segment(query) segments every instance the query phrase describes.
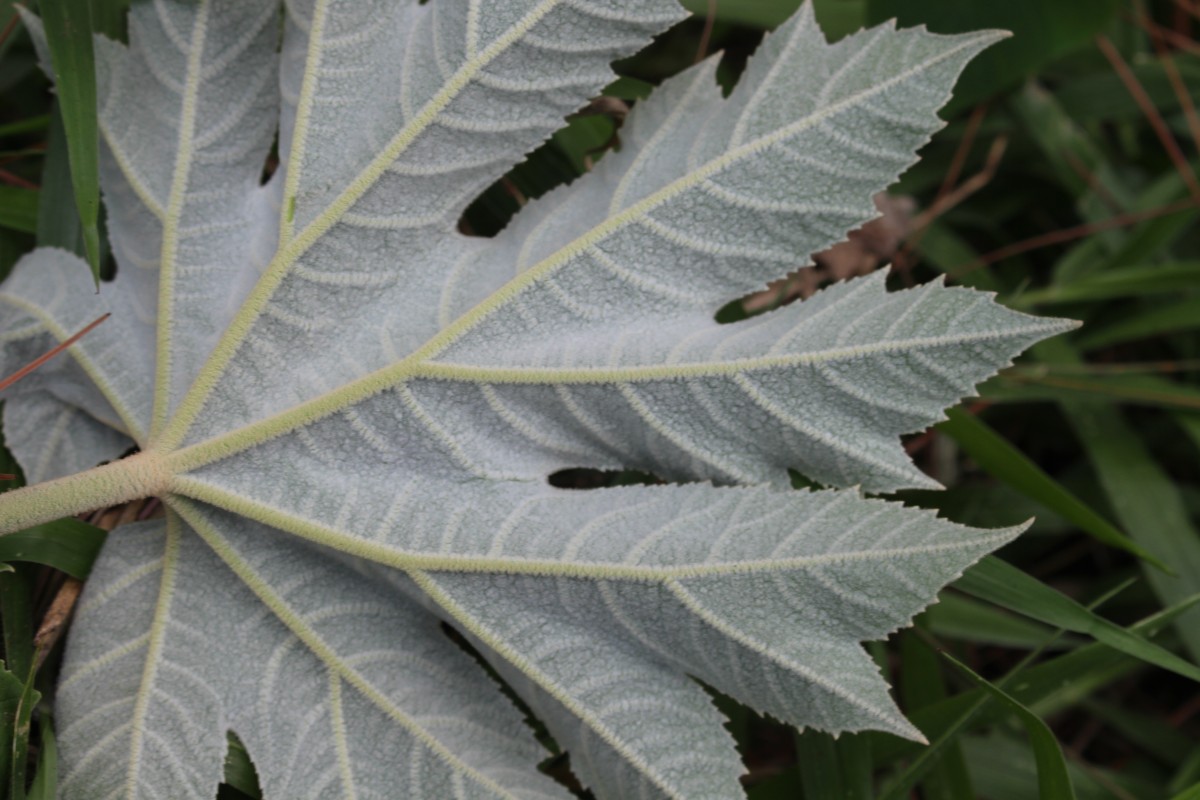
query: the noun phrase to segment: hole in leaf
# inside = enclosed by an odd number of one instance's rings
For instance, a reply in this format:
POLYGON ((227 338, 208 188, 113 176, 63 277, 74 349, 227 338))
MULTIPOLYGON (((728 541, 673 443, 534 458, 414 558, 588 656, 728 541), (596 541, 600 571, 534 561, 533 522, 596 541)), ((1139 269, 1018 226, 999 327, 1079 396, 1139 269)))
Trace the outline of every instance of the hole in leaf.
POLYGON ((583 789, 570 768, 568 755, 559 745, 542 721, 471 643, 450 623, 442 621, 440 625, 441 632, 479 665, 499 687, 501 691, 523 716, 526 724, 530 727, 535 739, 547 749, 547 757, 537 766, 541 772, 572 791, 577 797, 592 798, 592 794, 583 789))
POLYGON ((245 746, 233 731, 227 731, 228 746, 224 767, 224 779, 218 790, 217 800, 261 800, 262 794, 256 769, 245 746))
POLYGON ((667 482, 649 473, 632 470, 599 470, 587 468, 571 468, 558 471, 549 476, 548 482, 557 488, 570 489, 592 489, 631 485, 659 485, 667 482))
POLYGON ((619 130, 629 107, 624 101, 615 97, 601 96, 592 101, 588 106, 566 120, 566 124, 506 175, 487 189, 464 211, 458 226, 459 231, 467 235, 489 237, 498 233, 529 200, 539 197, 559 186, 570 183, 585 173, 608 150, 619 146, 619 130))
POLYGON ((278 147, 278 131, 265 158, 259 181, 260 186, 266 185, 278 169, 280 162, 278 147))
POLYGON ((812 256, 812 264, 801 268, 771 283, 763 289, 733 301, 720 309, 714 318, 721 324, 736 322, 806 299, 833 284, 867 275, 890 263, 889 283, 910 286, 914 283, 904 249, 908 237, 913 233, 916 208, 915 199, 905 195, 895 196, 880 192, 873 199, 879 215, 848 234, 846 239, 812 256))

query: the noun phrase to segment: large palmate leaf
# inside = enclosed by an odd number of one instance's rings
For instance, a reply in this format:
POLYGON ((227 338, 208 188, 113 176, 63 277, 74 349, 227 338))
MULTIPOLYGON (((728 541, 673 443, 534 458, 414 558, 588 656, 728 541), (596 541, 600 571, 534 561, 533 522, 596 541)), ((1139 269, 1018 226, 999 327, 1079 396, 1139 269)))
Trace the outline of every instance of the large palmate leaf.
POLYGON ((115 530, 94 569, 75 622, 57 697, 64 798, 212 797, 230 729, 246 744, 268 797, 563 797, 566 792, 534 769, 545 754, 490 676, 441 632, 448 620, 546 724, 582 781, 602 797, 737 798, 741 765, 702 682, 797 726, 921 736, 899 713, 861 643, 905 626, 948 580, 1019 531, 974 531, 861 493, 935 484, 910 464, 897 437, 924 428, 1026 346, 1068 326, 1008 311, 981 293, 934 284, 889 294, 881 274, 834 286, 804 302, 728 326, 713 321, 718 307, 796 266, 875 214, 871 198, 913 161, 962 66, 998 35, 940 36, 883 26, 826 46, 807 7, 766 40, 729 98, 721 97, 711 59, 666 82, 629 117, 620 148, 582 180, 530 205, 495 239, 463 237, 455 226, 466 205, 612 78, 608 65, 681 17, 673 0, 291 0, 161 0, 132 7, 129 47, 98 41, 102 181, 118 276, 98 297, 76 257, 54 250, 28 255, 0 291, 4 370, 41 353, 105 311, 113 317, 10 392, 4 420, 9 443, 38 485, 0 497, 0 531, 140 496, 162 497, 167 518, 115 530), (684 484, 583 491, 552 488, 546 477, 567 467, 642 469, 684 484), (789 467, 835 489, 788 491, 789 467), (259 178, 276 134, 280 166, 263 186, 259 178))

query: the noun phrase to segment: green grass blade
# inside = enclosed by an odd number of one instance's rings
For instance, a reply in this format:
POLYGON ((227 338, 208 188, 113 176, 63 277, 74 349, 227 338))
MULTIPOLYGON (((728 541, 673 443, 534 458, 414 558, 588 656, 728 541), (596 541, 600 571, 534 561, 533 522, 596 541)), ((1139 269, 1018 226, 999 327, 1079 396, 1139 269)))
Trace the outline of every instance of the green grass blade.
POLYGON ((1128 317, 1106 325, 1096 325, 1078 338, 1075 343, 1081 349, 1090 350, 1142 339, 1200 328, 1200 297, 1193 297, 1167 305, 1152 307, 1128 317))
POLYGON ((28 800, 54 800, 57 796, 57 780, 58 774, 57 745, 51 718, 43 709, 39 714, 40 748, 37 771, 33 779, 27 796, 28 800))
POLYGON ((1101 542, 1127 551, 1165 570, 1165 565, 1118 530, 1110 523, 1073 495, 978 418, 960 409, 952 409, 946 412, 948 419, 937 426, 940 431, 952 437, 966 453, 991 475, 1077 525, 1101 542))
POLYGON ((6 787, 10 784, 14 739, 15 721, 24 687, 23 683, 7 669, 0 665, 0 787, 6 787))
POLYGON ((1048 304, 1104 300, 1163 293, 1200 288, 1200 262, 1187 261, 1164 264, 1153 264, 1124 267, 1089 276, 1067 283, 1026 292, 1009 299, 1013 304, 1020 307, 1029 307, 1048 304))
MULTIPOLYGON (((989 696, 981 689, 974 689, 908 714, 913 722, 930 740, 924 747, 892 736, 879 735, 880 763, 889 763, 892 759, 911 754, 913 759, 892 782, 881 800, 904 800, 922 777, 937 765, 942 752, 950 748, 960 749, 958 736, 971 725, 995 720, 983 718, 989 696)), ((1064 631, 1056 630, 1036 649, 1024 657, 1000 683, 1006 687, 1016 683, 1018 691, 1040 685, 1030 678, 1025 669, 1060 639, 1064 631)), ((1081 665, 1067 662, 1065 657, 1050 663, 1068 663, 1068 672, 1053 675, 1050 683, 1041 683, 1047 692, 1059 691, 1084 670, 1081 665)), ((1090 604, 1090 608, 1096 608, 1124 591, 1131 583, 1127 582, 1110 590, 1090 604)), ((1082 650, 1098 649, 1102 652, 1114 652, 1100 645, 1089 645, 1082 650)))
POLYGON ((26 796, 28 753, 29 740, 32 726, 32 713, 42 696, 34 688, 34 676, 31 672, 24 685, 14 716, 12 746, 12 760, 9 789, 9 800, 25 800, 26 796))
POLYGON ((1185 733, 1161 718, 1105 701, 1090 698, 1083 701, 1081 706, 1129 742, 1141 748, 1146 754, 1169 765, 1184 763, 1193 746, 1192 739, 1185 733))
MULTIPOLYGON (((1047 714, 1075 705, 1095 691, 1127 677, 1144 663, 1098 641, 1030 668, 1022 666, 1033 661, 1033 653, 1011 672, 1013 677, 1002 682, 1003 687, 1027 706, 1036 706, 1041 713, 1047 714)), ((979 708, 986 695, 982 689, 973 689, 909 714, 910 719, 931 742, 925 746, 885 734, 872 735, 873 752, 879 764, 889 764, 900 758, 913 757, 914 761, 909 770, 947 742, 961 729, 969 725, 973 728, 998 722, 1007 714, 997 706, 979 708)), ((1130 626, 1129 631, 1151 639, 1161 635, 1177 618, 1200 603, 1200 594, 1190 600, 1154 614, 1130 626)))
MULTIPOLYGON (((1010 370, 979 388, 980 396, 993 402, 1015 402, 1054 401, 1073 408, 1077 405, 1096 405, 1096 401, 1109 400, 1151 407, 1193 412, 1200 411, 1200 389, 1144 375, 1089 376, 1057 374, 1046 371, 1010 370)), ((1137 541, 1137 536, 1130 530, 1130 537, 1137 541)))
POLYGON ((3 639, 6 664, 13 673, 19 676, 28 675, 32 668, 33 660, 33 648, 32 611, 30 605, 30 591, 29 582, 24 570, 15 570, 10 572, 0 573, 0 618, 3 622, 3 639))
MULTIPOLYGON (((1118 521, 1133 539, 1171 567, 1175 574, 1167 575, 1158 570, 1145 570, 1150 584, 1164 604, 1175 603, 1200 592, 1200 534, 1193 525, 1181 492, 1170 476, 1154 459, 1139 436, 1117 409, 1102 403, 1063 400, 1061 406, 1097 474, 1118 521)), ((1180 619, 1178 628, 1191 658, 1200 662, 1200 613, 1199 609, 1180 619)), ((1038 357, 1056 364, 1079 365, 1079 356, 1059 338, 1034 349, 1038 357)))
POLYGON ((39 198, 38 190, 10 186, 0 185, 0 226, 25 233, 36 233, 39 198))
POLYGON ((845 796, 845 790, 841 777, 835 743, 831 735, 820 731, 810 729, 796 735, 797 762, 801 765, 800 780, 805 800, 842 800, 845 796))
POLYGON ((98 129, 95 70, 92 34, 92 13, 90 0, 43 0, 40 8, 56 77, 56 87, 66 134, 68 155, 76 206, 83 233, 85 248, 95 283, 99 287, 100 266, 98 148, 98 129))
POLYGON ((50 115, 38 115, 0 125, 0 137, 3 137, 36 132, 46 129, 50 122, 50 115))
POLYGON ((872 778, 874 766, 871 739, 863 734, 842 734, 836 741, 836 747, 845 793, 842 800, 873 800, 875 795, 872 783, 872 778))
POLYGON ((1173 796, 1170 800, 1200 800, 1200 782, 1198 782, 1179 793, 1173 796))
POLYGON ((1070 598, 995 557, 989 556, 970 569, 954 584, 955 588, 1043 622, 1075 632, 1087 634, 1125 653, 1200 683, 1200 668, 1166 650, 1095 614, 1070 598))
POLYGON ((0 561, 32 562, 52 567, 81 580, 86 579, 107 535, 104 530, 73 518, 66 518, 37 526, 0 538, 0 561))
MULTIPOLYGON (((947 695, 939 657, 931 645, 925 641, 920 628, 915 628, 901 638, 900 662, 901 666, 900 699, 907 712, 943 701, 947 695)), ((926 800, 955 800, 959 798, 976 796, 957 737, 953 737, 945 745, 921 781, 921 795, 926 800)))
MULTIPOLYGON (((937 604, 926 609, 924 620, 929 631, 937 637, 960 642, 969 642, 1010 648, 1029 649, 1041 647, 1053 631, 1045 625, 1005 611, 989 603, 984 603, 967 596, 954 593, 944 593, 937 604)), ((1075 638, 1058 643, 1060 649, 1076 646, 1083 640, 1075 638)))
POLYGON ((78 214, 74 206, 74 190, 69 161, 67 138, 61 114, 56 107, 52 114, 43 166, 36 230, 38 246, 58 247, 73 252, 82 257, 87 257, 83 233, 78 214))
POLYGON ((1182 796, 1189 791, 1195 791, 1200 785, 1200 745, 1196 745, 1182 762, 1171 779, 1167 788, 1169 793, 1182 796))
POLYGON ((958 668, 983 690, 1015 712, 1025 727, 1029 737, 1037 764, 1039 793, 1041 800, 1074 800, 1075 795, 1061 749, 1054 735, 1044 721, 1013 697, 977 674, 966 665, 948 654, 943 653, 944 657, 958 668))

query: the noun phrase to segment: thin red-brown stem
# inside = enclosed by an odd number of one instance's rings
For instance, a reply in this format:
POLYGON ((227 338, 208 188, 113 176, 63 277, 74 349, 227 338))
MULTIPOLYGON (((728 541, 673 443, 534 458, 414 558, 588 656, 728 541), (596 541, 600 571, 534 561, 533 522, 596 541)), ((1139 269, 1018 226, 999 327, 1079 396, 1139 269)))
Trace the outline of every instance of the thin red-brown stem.
POLYGON ((9 376, 0 381, 0 392, 26 376, 75 343, 108 318, 111 313, 105 313, 63 342, 9 376))
POLYGON ((982 169, 949 192, 942 194, 934 203, 915 218, 912 223, 913 230, 919 233, 935 219, 983 188, 994 178, 1007 146, 1007 136, 1000 135, 992 142, 982 169))
POLYGON ((1077 175, 1083 179, 1090 190, 1094 192, 1108 207, 1113 213, 1119 213, 1124 210, 1120 202, 1103 183, 1095 173, 1091 171, 1081 159, 1069 150, 1064 150, 1063 155, 1067 163, 1077 175))
POLYGON ((1187 0, 1174 0, 1175 4, 1181 9, 1187 13, 1200 20, 1200 12, 1187 0))
POLYGON ((0 169, 0 181, 6 184, 28 189, 39 189, 38 185, 28 180, 6 170, 0 169))
POLYGON ((13 15, 0 33, 0 44, 3 44, 15 29, 20 19, 18 15, 14 13, 13 15))
POLYGON ((1171 43, 1177 49, 1192 53, 1200 53, 1200 44, 1198 44, 1186 36, 1170 28, 1165 27, 1152 22, 1146 22, 1155 33, 1171 43))
POLYGON ((1150 124, 1188 188, 1194 199, 1200 201, 1200 183, 1178 144, 1173 137, 1161 115, 1118 51, 1106 37, 1098 36, 1096 41, 1099 48, 1107 58, 1150 124))
POLYGON ((1197 201, 1190 198, 1149 210, 1118 215, 1093 223, 1088 223, 1043 234, 1020 241, 993 251, 948 272, 949 275, 957 277, 992 263, 1032 250, 1079 239, 1100 231, 1123 227, 1185 210, 1197 206, 1197 201))
POLYGON ((967 157, 973 145, 986 114, 988 105, 984 102, 973 109, 966 123, 963 137, 956 150, 939 189, 935 203, 950 192, 959 179, 967 157))
POLYGON ((698 63, 704 60, 707 56, 713 30, 715 25, 717 6, 717 0, 708 0, 703 31, 702 32, 693 63, 698 63))
POLYGON ((0 480, 10 481, 16 479, 16 475, 10 474, 0 474, 0 480))
POLYGON ((948 193, 940 194, 933 204, 914 218, 910 226, 911 232, 893 259, 893 266, 907 263, 908 257, 915 251, 928 227, 934 220, 972 195, 986 187, 994 177, 1007 146, 1007 137, 1000 135, 991 145, 982 169, 948 193))
POLYGON ((1143 11, 1137 17, 1138 24, 1149 34, 1157 55, 1184 114, 1194 146, 1200 152, 1200 119, 1188 88, 1184 82, 1172 55, 1166 48, 1164 30, 1153 24, 1143 11))

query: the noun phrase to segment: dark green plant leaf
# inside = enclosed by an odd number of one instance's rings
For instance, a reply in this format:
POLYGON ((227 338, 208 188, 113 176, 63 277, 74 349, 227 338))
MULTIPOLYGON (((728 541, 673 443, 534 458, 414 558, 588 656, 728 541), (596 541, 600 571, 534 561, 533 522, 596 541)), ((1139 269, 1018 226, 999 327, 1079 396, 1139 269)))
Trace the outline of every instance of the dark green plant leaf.
POLYGON ((947 411, 947 420, 936 427, 953 438, 965 452, 993 477, 1009 485, 1080 527, 1102 542, 1127 551, 1165 570, 1165 565, 1127 537, 1047 474, 1030 459, 1011 445, 975 416, 957 408, 947 411))
POLYGON ((1200 668, 1164 649, 1093 613, 1080 604, 996 557, 988 556, 966 572, 953 586, 958 589, 1014 611, 1064 629, 1087 634, 1123 652, 1196 681, 1200 681, 1200 668))
POLYGON ((1028 291, 1010 298, 1011 303, 1020 307, 1029 307, 1046 304, 1102 300, 1172 292, 1191 289, 1200 289, 1200 262, 1189 261, 1163 264, 1145 264, 1108 270, 1060 284, 1052 285, 1043 289, 1028 291))
POLYGON ((43 0, 40 9, 56 77, 56 87, 66 134, 70 168, 76 206, 82 230, 87 258, 98 289, 100 274, 98 143, 98 133, 95 67, 93 49, 92 4, 89 0, 43 0))
POLYGON ((1200 297, 1192 297, 1169 304, 1155 305, 1140 312, 1110 324, 1096 326, 1079 337, 1076 343, 1081 350, 1093 350, 1131 341, 1200 328, 1200 297))
MULTIPOLYGON (((1145 570, 1149 582, 1163 603, 1175 603, 1200 592, 1200 534, 1193 525, 1181 495, 1174 482, 1150 454, 1140 436, 1125 420, 1119 411, 1108 404, 1063 400, 1062 407, 1100 480, 1118 520, 1133 539, 1172 567, 1173 576, 1157 570, 1145 570)), ((1179 629, 1192 659, 1200 659, 1200 609, 1181 619, 1179 629)), ((1079 357, 1068 344, 1060 342, 1037 352, 1038 357, 1056 364, 1078 366, 1079 357)), ((1191 408, 1200 408, 1199 402, 1191 408)))
POLYGON ((25 676, 31 672, 33 661, 33 638, 29 580, 24 571, 15 569, 0 573, 0 618, 3 622, 4 655, 6 664, 16 675, 25 676))
MULTIPOLYGON (((943 593, 938 603, 927 610, 925 619, 930 632, 939 637, 965 642, 973 642, 1004 647, 1030 649, 1042 646, 1053 633, 1051 628, 1023 617, 1011 614, 991 604, 981 602, 970 597, 953 593, 943 593)), ((1076 639, 1067 639, 1059 642, 1058 647, 1072 647, 1080 642, 1076 639)))
POLYGON ((0 538, 0 560, 32 562, 52 567, 81 580, 86 579, 107 535, 104 530, 73 518, 66 518, 37 526, 0 538))
POLYGON ((37 221, 39 198, 39 192, 36 190, 4 185, 0 185, 0 226, 24 233, 35 233, 37 229, 37 221))
POLYGON ((971 679, 975 684, 1016 713, 1028 733, 1038 768, 1039 797, 1043 800, 1074 800, 1075 795, 1061 749, 1053 733, 1043 720, 1010 695, 977 674, 966 665, 949 654, 943 653, 944 657, 971 679))
POLYGON ((39 737, 40 743, 37 772, 33 779, 27 796, 28 800, 56 800, 58 771, 57 744, 50 715, 43 708, 39 713, 39 737))
POLYGON ((12 764, 15 720, 24 688, 24 683, 0 663, 0 792, 9 786, 12 764))
POLYGON ((872 24, 896 17, 902 26, 926 24, 935 32, 946 33, 993 28, 1012 31, 1013 37, 976 61, 964 74, 949 112, 975 103, 997 92, 1017 85, 1026 77, 1054 60, 1090 44, 1092 37, 1106 27, 1121 5, 1115 0, 1094 0, 1084 3, 1035 0, 1009 0, 1003 3, 951 2, 944 0, 867 0, 867 22, 872 24))
POLYGON ((61 114, 56 106, 52 115, 43 167, 36 232, 38 245, 64 248, 82 257, 87 258, 83 232, 74 202, 74 190, 69 162, 67 139, 61 114))

